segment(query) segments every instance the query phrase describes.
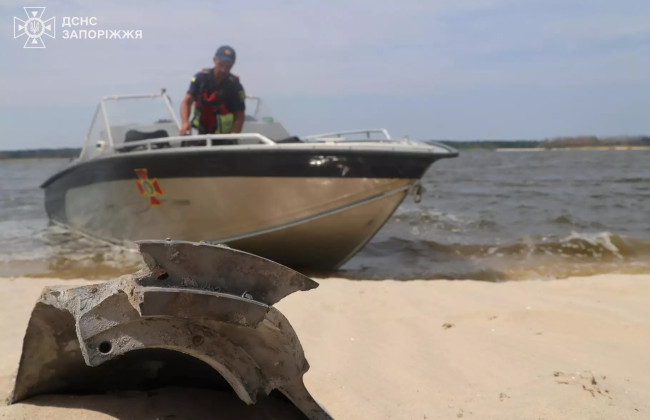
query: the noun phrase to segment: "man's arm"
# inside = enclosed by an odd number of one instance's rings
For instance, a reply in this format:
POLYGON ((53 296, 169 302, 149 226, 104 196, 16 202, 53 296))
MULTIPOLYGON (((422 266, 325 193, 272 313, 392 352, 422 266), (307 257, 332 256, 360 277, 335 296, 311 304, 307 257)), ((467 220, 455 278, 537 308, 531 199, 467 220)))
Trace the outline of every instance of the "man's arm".
POLYGON ((183 136, 186 135, 191 135, 192 133, 191 125, 189 120, 191 107, 194 101, 194 97, 187 92, 180 106, 181 127, 179 135, 183 136))
POLYGON ((233 113, 234 119, 232 132, 235 133, 241 133, 245 117, 245 111, 239 111, 233 113))
POLYGON ((232 133, 241 133, 245 118, 245 106, 246 108, 245 100, 246 96, 243 87, 236 76, 234 76, 235 83, 234 88, 230 93, 227 105, 230 110, 232 111, 234 120, 233 123, 232 133))

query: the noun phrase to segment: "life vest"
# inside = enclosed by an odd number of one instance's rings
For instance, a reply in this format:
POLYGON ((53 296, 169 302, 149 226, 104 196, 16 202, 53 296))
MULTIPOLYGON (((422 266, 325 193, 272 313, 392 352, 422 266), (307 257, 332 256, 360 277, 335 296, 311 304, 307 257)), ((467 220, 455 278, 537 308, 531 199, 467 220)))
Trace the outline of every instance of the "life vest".
POLYGON ((231 133, 234 125, 234 114, 226 108, 225 96, 230 83, 237 82, 237 76, 231 75, 217 86, 217 89, 210 92, 208 90, 212 76, 212 69, 205 69, 198 74, 196 82, 199 83, 199 93, 195 100, 192 110, 192 114, 191 123, 194 128, 198 129, 200 133, 231 133))

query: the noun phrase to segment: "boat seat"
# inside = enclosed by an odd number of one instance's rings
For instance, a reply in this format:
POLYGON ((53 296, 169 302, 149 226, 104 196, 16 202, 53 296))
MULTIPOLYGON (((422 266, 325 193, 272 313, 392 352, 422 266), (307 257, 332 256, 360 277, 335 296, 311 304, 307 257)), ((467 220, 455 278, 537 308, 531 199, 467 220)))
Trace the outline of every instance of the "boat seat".
MULTIPOLYGON (((134 129, 129 129, 125 134, 124 143, 159 138, 169 137, 168 131, 161 129, 150 132, 141 131, 134 129)), ((126 152, 136 150, 142 150, 146 149, 146 146, 141 145, 137 146, 129 147, 124 147, 119 150, 126 152)), ((167 148, 171 147, 170 143, 164 142, 166 143, 157 143, 151 144, 151 148, 154 149, 167 148)))
POLYGON ((167 131, 162 129, 151 132, 144 132, 133 129, 126 131, 125 138, 125 142, 159 138, 169 137, 167 131))

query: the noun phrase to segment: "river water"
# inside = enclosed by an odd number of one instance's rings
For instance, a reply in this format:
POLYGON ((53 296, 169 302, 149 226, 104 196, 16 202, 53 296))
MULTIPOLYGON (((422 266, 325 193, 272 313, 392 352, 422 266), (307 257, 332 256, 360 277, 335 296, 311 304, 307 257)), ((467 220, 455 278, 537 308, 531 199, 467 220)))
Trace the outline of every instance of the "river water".
MULTIPOLYGON (((476 279, 493 281, 527 279, 553 279, 576 275, 590 275, 604 273, 650 273, 650 150, 621 151, 609 150, 578 150, 572 151, 514 152, 463 151, 459 158, 435 162, 422 181, 426 191, 418 204, 409 196, 373 240, 337 272, 310 274, 341 276, 358 279, 476 279)), ((43 203, 43 191, 38 187, 46 178, 68 164, 63 160, 0 160, 0 276, 28 276, 108 278, 135 271, 140 264, 139 255, 132 250, 94 241, 55 226, 49 226, 43 203)))

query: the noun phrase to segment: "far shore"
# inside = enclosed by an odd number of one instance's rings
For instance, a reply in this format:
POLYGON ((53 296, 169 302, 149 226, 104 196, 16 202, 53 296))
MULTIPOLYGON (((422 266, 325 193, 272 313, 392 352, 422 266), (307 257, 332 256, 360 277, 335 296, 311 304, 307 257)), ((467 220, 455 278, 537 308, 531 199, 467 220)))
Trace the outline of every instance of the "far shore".
POLYGON ((20 157, 18 158, 0 158, 0 161, 34 161, 49 160, 47 161, 54 160, 61 160, 70 161, 73 159, 66 157, 20 157))
MULTIPOLYGON (((335 278, 317 279, 320 286, 312 291, 294 293, 275 305, 293 325, 311 367, 303 379, 311 394, 337 419, 435 419, 464 418, 487 419, 537 419, 650 418, 650 275, 622 275, 613 274, 548 281, 513 281, 498 283, 475 281, 357 281, 335 278)), ((42 395, 11 406, 0 405, 1 418, 96 419, 133 418, 212 418, 229 410, 216 391, 181 388, 167 388, 153 392, 130 392, 101 395, 42 395)), ((0 393, 4 399, 9 395, 21 352, 23 335, 32 309, 44 285, 90 284, 84 280, 0 278, 0 393)))
POLYGON ((543 151, 564 151, 587 150, 615 150, 619 151, 638 150, 650 150, 650 146, 593 146, 589 147, 575 147, 553 148, 497 148, 493 150, 500 152, 525 152, 536 151, 534 152, 543 151))

